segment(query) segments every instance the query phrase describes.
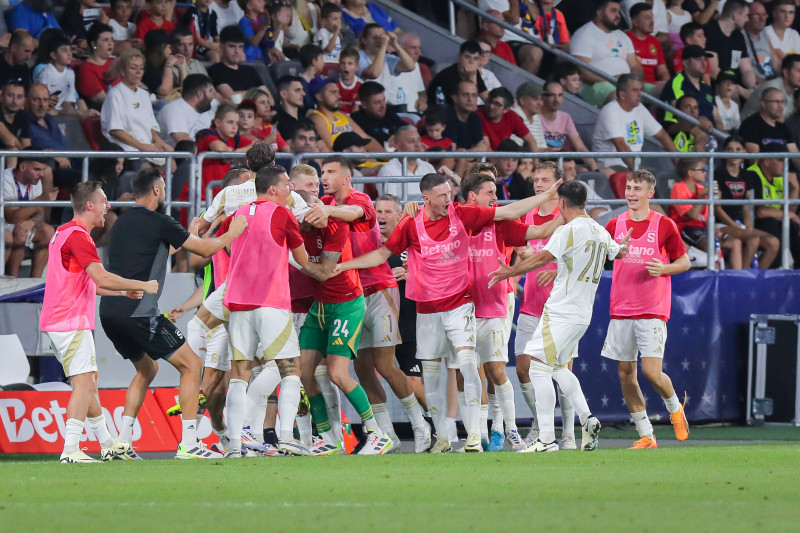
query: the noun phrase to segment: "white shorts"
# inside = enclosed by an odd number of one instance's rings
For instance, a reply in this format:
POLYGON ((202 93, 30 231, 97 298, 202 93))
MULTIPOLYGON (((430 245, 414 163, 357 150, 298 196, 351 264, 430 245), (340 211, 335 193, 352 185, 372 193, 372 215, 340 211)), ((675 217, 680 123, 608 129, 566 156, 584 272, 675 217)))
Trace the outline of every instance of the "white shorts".
POLYGON ((95 345, 93 339, 92 330, 78 330, 66 332, 46 332, 50 340, 54 352, 58 360, 62 365, 66 377, 92 372, 97 372, 95 345))
POLYGON ((663 358, 667 334, 666 323, 660 319, 654 318, 652 319, 612 319, 609 324, 608 333, 601 352, 601 356, 618 361, 636 361, 640 351, 642 357, 654 357, 663 358))
POLYGON ((246 360, 251 361, 257 357, 269 361, 275 359, 286 359, 300 356, 298 340, 298 336, 293 324, 292 314, 289 310, 263 307, 249 311, 235 311, 230 313, 230 320, 228 328, 234 361, 246 360), (256 354, 260 341, 262 345, 260 353, 256 354))
POLYGON ((227 280, 221 284, 219 288, 214 291, 203 301, 203 305, 209 312, 212 315, 219 320, 227 323, 229 316, 228 310, 224 307, 223 302, 227 280))
POLYGON ((569 322, 554 322, 549 320, 545 312, 530 340, 525 347, 523 353, 542 361, 556 370, 567 367, 577 350, 578 344, 588 328, 588 324, 577 324, 569 322))
POLYGON ((508 362, 508 318, 477 318, 477 334, 476 351, 481 364, 492 362, 508 362))
POLYGON ((295 330, 298 336, 301 328, 305 321, 309 313, 293 313, 293 317, 292 319, 295 330))
POLYGON ((365 315, 359 343, 359 349, 378 347, 394 346, 402 343, 398 327, 399 307, 399 287, 391 287, 372 294, 365 299, 365 315))
POLYGON ((204 365, 207 368, 211 368, 225 372, 230 370, 231 366, 231 359, 229 345, 229 336, 224 324, 220 324, 209 331, 206 336, 206 353, 204 365))
MULTIPOLYGON (((531 355, 524 350, 531 339, 540 321, 540 317, 520 313, 518 317, 515 341, 515 355, 518 356, 525 354, 531 355)), ((571 359, 578 358, 577 345, 571 359)))
POLYGON ((450 357, 455 348, 466 347, 475 348, 476 342, 476 325, 474 303, 468 303, 454 309, 442 312, 426 314, 417 314, 416 328, 417 336, 417 359, 424 360, 430 360, 450 357))

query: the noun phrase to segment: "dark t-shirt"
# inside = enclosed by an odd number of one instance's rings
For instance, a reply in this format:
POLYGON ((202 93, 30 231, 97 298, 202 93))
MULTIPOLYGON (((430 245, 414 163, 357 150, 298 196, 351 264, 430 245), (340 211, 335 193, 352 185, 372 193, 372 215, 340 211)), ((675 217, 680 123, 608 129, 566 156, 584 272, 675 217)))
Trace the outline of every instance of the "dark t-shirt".
MULTIPOLYGON (((274 119, 279 132, 282 137, 288 141, 288 140, 293 138, 299 121, 299 119, 295 118, 285 111, 282 105, 278 105, 275 117, 274 119)), ((302 109, 298 111, 298 117, 304 117, 304 112, 302 109)))
MULTIPOLYGON (((731 176, 724 164, 718 166, 715 170, 714 177, 718 184, 720 192, 721 199, 746 199, 750 191, 756 189, 759 183, 759 178, 754 172, 742 169, 736 177, 731 176)), ((743 221, 743 206, 722 206, 723 210, 735 221, 743 221)))
POLYGON ((250 90, 252 88, 261 86, 263 83, 256 70, 247 65, 239 65, 237 70, 228 67, 222 63, 216 63, 208 67, 207 71, 215 86, 226 84, 230 86, 234 92, 250 90))
POLYGON ((25 64, 11 67, 5 59, 5 54, 0 53, 0 87, 4 86, 7 81, 14 80, 21 80, 25 88, 26 94, 31 84, 32 76, 32 69, 25 64))
POLYGON ((468 149, 473 147, 479 143, 483 138, 483 128, 480 118, 476 112, 470 113, 466 122, 461 122, 458 117, 454 108, 450 107, 446 111, 447 124, 444 135, 460 148, 468 149))
MULTIPOLYGON (((758 145, 760 151, 764 151, 766 145, 771 144, 785 145, 793 142, 792 136, 789 129, 785 123, 777 122, 772 126, 766 123, 759 113, 755 113, 743 121, 740 127, 739 131, 745 142, 754 143, 758 145)), ((788 151, 785 147, 782 151, 788 151)))
POLYGON ((357 123, 365 132, 381 144, 384 144, 394 133, 399 128, 407 124, 395 112, 387 110, 386 114, 382 119, 378 119, 369 115, 363 111, 363 109, 351 114, 351 119, 357 123))
MULTIPOLYGON (((455 63, 436 74, 427 89, 428 101, 431 105, 436 103, 436 91, 437 87, 442 87, 443 92, 447 104, 452 105, 452 100, 451 96, 457 92, 459 82, 461 81, 461 77, 458 71, 458 65, 455 63)), ((477 74, 477 80, 478 92, 481 93, 487 90, 484 82, 480 74, 477 74)))
POLYGON ((527 198, 535 194, 532 181, 524 178, 515 171, 508 178, 502 179, 498 179, 497 190, 497 195, 498 199, 503 199, 508 200, 513 199, 517 200, 527 198))
MULTIPOLYGON (((6 121, 3 113, 0 113, 0 120, 6 127, 13 136, 20 140, 23 139, 30 139, 30 123, 24 111, 18 111, 14 116, 13 122, 10 123, 6 121)), ((4 146, 5 148, 9 148, 8 146, 4 146)))
POLYGON ((157 295, 145 295, 140 301, 127 298, 103 297, 100 304, 100 315, 106 317, 153 317, 159 315, 158 303, 164 284, 169 256, 170 246, 180 248, 189 237, 190 233, 171 217, 141 206, 136 206, 119 216, 111 231, 108 249, 108 271, 125 278, 143 281, 156 280, 160 283, 157 295))
POLYGON ((741 31, 737 30, 733 31, 730 36, 726 36, 720 28, 718 21, 714 20, 703 27, 707 42, 705 50, 717 53, 718 57, 720 71, 732 70, 738 72, 740 59, 748 58, 747 46, 741 31))
POLYGON ((163 79, 163 69, 159 69, 148 63, 145 67, 144 73, 141 81, 146 85, 150 93, 158 95, 158 90, 162 83, 163 79))
MULTIPOLYGON (((400 301, 398 327, 402 340, 402 344, 410 349, 416 347, 416 302, 405 297, 405 289, 406 281, 401 279, 398 283, 400 297, 400 301)), ((392 254, 388 259, 388 263, 391 268, 399 267, 403 267, 403 259, 407 252, 404 252, 399 256, 392 254)))

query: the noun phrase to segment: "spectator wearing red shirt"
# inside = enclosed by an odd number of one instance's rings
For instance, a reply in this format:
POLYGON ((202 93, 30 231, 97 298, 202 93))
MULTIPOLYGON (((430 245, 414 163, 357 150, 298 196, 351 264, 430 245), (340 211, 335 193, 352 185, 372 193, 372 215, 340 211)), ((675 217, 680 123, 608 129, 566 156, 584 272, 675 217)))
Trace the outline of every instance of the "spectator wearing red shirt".
MULTIPOLYGON (((224 103, 217 109, 213 123, 212 128, 199 131, 197 135, 197 154, 204 152, 246 152, 252 141, 238 135, 239 114, 236 107, 224 103)), ((208 183, 217 180, 222 180, 227 172, 231 167, 231 161, 217 158, 210 158, 203 161, 203 173, 202 188, 203 194, 208 183)))
POLYGON ((510 109, 514 102, 512 94, 504 86, 491 90, 483 108, 476 111, 480 118, 485 135, 489 141, 491 150, 496 150, 501 141, 509 138, 512 134, 522 139, 526 149, 530 151, 536 151, 537 147, 533 136, 519 115, 510 109))
POLYGON ((654 20, 652 7, 643 1, 634 5, 630 11, 632 29, 626 32, 633 44, 636 56, 642 66, 645 83, 662 85, 669 77, 669 73, 663 53, 662 47, 658 39, 652 35, 654 28, 654 20))
POLYGON ((169 0, 149 0, 147 12, 142 14, 136 29, 135 38, 139 39, 143 39, 148 32, 157 29, 163 29, 169 34, 175 29, 175 25, 166 17, 169 0))
MULTIPOLYGON (((707 235, 708 205, 696 205, 669 205, 669 217, 675 222, 683 240, 690 245, 707 252, 707 235)), ((683 180, 674 184, 670 195, 670 199, 708 199, 708 190, 701 184, 706 182, 707 172, 705 167, 706 161, 702 159, 681 159, 676 166, 677 175, 683 180)), ((730 252, 731 257, 741 258, 742 250, 742 240, 726 234, 721 241, 722 248, 730 252)), ((741 268, 741 261, 731 261, 733 268, 741 268)))
POLYGON ((112 56, 114 48, 113 31, 111 27, 100 22, 94 22, 87 31, 87 42, 92 53, 81 65, 77 73, 76 88, 81 98, 85 100, 89 106, 95 109, 100 109, 113 79, 109 74, 109 69, 112 62, 112 56))
MULTIPOLYGON (((496 56, 516 66, 517 64, 514 54, 510 46, 502 40, 504 33, 504 29, 494 22, 487 18, 481 20, 481 31, 476 38, 487 41, 492 48, 492 53, 496 56)), ((493 10, 489 10, 486 15, 502 19, 502 15, 499 11, 493 10)))

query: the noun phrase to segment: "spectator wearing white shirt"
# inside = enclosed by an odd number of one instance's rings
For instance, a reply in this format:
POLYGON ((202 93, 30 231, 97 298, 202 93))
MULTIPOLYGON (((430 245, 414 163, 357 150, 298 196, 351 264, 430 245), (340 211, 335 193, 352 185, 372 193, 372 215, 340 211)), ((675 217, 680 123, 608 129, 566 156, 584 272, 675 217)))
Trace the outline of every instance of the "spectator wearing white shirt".
POLYGON ((162 137, 171 145, 183 140, 194 141, 196 133, 201 130, 210 128, 215 112, 216 94, 211 79, 207 76, 200 74, 190 74, 184 79, 182 87, 182 96, 165 105, 158 113, 157 120, 162 137))
MULTIPOLYGON (((582 61, 610 75, 618 78, 622 75, 632 73, 641 77, 643 73, 630 38, 618 28, 621 18, 619 0, 598 0, 594 19, 577 30, 570 40, 570 53, 582 61)), ((614 85, 598 75, 582 68, 581 75, 584 85, 581 91, 581 97, 588 102, 601 107, 612 95, 615 89, 614 85)))
POLYGON ((217 28, 220 30, 228 26, 234 26, 238 25, 240 19, 244 16, 244 12, 238 4, 236 0, 215 0, 210 4, 209 9, 217 14, 217 28))
POLYGON ((359 37, 360 53, 358 76, 364 80, 372 80, 378 82, 385 88, 387 101, 392 104, 397 103, 397 87, 396 78, 400 73, 414 71, 415 61, 398 45, 397 34, 393 32, 387 33, 381 25, 374 23, 370 23, 365 26, 359 37), (390 45, 395 49, 397 56, 387 54, 387 50, 390 45))
MULTIPOLYGON (((436 172, 435 168, 429 163, 418 158, 408 158, 406 174, 402 170, 402 162, 398 157, 387 162, 378 173, 378 177, 390 178, 397 177, 425 176, 427 174, 436 172)), ((398 152, 414 152, 425 151, 417 128, 408 124, 398 129, 394 135, 394 146, 398 152)), ((418 200, 422 198, 418 182, 405 184, 407 193, 407 199, 418 200)), ((403 183, 388 183, 383 186, 383 194, 393 194, 402 198, 403 183)))
POLYGON ((130 20, 133 8, 132 4, 132 0, 110 0, 110 7, 111 15, 107 24, 111 27, 114 41, 114 52, 117 54, 123 50, 132 47, 141 47, 142 43, 141 39, 135 39, 136 24, 130 20))
POLYGON ((70 41, 66 35, 60 32, 55 34, 45 43, 40 41, 40 50, 38 56, 40 63, 34 70, 34 81, 47 87, 52 99, 57 97, 57 102, 54 108, 60 115, 77 115, 82 118, 98 112, 90 113, 85 103, 81 100, 80 106, 75 83, 75 72, 68 66, 73 59, 70 41))
MULTIPOLYGON (((403 89, 403 93, 407 111, 411 113, 423 113, 427 108, 427 101, 425 85, 423 81, 419 60, 421 56, 421 42, 418 36, 412 33, 405 33, 397 40, 400 46, 411 58, 414 62, 414 69, 408 72, 403 72, 397 75, 395 79, 396 86, 403 89)), ((395 102, 400 105, 403 102, 395 102)))
MULTIPOLYGON (((531 80, 520 85, 515 92, 516 104, 510 108, 520 116, 535 140, 536 146, 544 148, 546 145, 540 114, 543 102, 543 88, 531 80)), ((518 137, 512 134, 511 139, 517 142, 523 141, 518 137)))
POLYGON ((341 38, 342 22, 341 7, 331 2, 326 2, 323 6, 321 10, 320 28, 314 33, 313 43, 320 47, 323 51, 323 59, 325 63, 332 64, 338 64, 340 54, 343 48, 341 38))
POLYGON ((485 84, 487 91, 503 86, 494 73, 486 67, 490 61, 492 54, 492 47, 490 43, 483 39, 476 39, 481 49, 481 55, 479 61, 479 65, 478 72, 485 84))
POLYGON ((172 151, 172 147, 161 139, 159 135, 160 128, 154 115, 149 92, 139 87, 144 71, 144 55, 137 49, 129 49, 121 53, 110 69, 121 78, 120 83, 110 89, 101 111, 101 131, 108 140, 117 143, 126 151, 172 151))
MULTIPOLYGON (((600 112, 595 125, 592 142, 592 152, 641 152, 646 136, 654 136, 662 145, 665 151, 673 152, 677 150, 672 139, 651 114, 641 103, 641 97, 643 90, 643 81, 630 74, 619 77, 616 92, 617 99, 605 105, 600 112)), ((598 165, 620 171, 634 168, 634 160, 631 156, 624 158, 598 158, 598 165)))
POLYGON ((797 9, 793 0, 777 0, 773 5, 773 23, 765 28, 766 33, 770 44, 774 50, 777 57, 781 61, 786 54, 795 53, 800 53, 800 34, 792 27, 797 9))

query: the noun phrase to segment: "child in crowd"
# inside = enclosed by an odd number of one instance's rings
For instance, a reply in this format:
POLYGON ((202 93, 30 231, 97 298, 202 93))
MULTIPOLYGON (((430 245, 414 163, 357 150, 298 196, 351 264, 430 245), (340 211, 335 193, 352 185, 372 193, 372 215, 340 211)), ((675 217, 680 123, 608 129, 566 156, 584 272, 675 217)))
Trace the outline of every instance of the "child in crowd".
POLYGON ((301 82, 305 91, 304 106, 309 109, 316 107, 315 95, 325 78, 321 75, 324 69, 323 52, 319 46, 312 44, 308 44, 300 47, 299 58, 303 71, 300 75, 301 82))
MULTIPOLYGON (((75 73, 69 66, 73 60, 71 44, 70 39, 62 32, 57 30, 46 45, 47 63, 38 65, 34 70, 34 80, 46 86, 50 92, 52 102, 57 95, 57 103, 53 106, 55 110, 69 114, 75 114, 77 101, 77 95, 75 87, 75 73)), ((44 60, 44 54, 40 52, 39 57, 44 60)))
POLYGON ((280 134, 275 126, 271 121, 273 115, 271 109, 273 102, 271 95, 258 88, 253 88, 245 94, 245 102, 249 99, 253 101, 255 105, 255 122, 251 131, 256 138, 262 140, 266 143, 271 145, 275 151, 281 151, 286 152, 291 151, 287 143, 280 134))
POLYGON ((569 63, 562 63, 554 67, 553 78, 559 81, 565 93, 569 93, 577 98, 581 98, 579 94, 581 85, 581 78, 579 69, 576 65, 569 63))
POLYGON ((314 43, 322 49, 324 53, 323 57, 325 64, 335 64, 339 63, 340 55, 342 50, 341 37, 342 22, 341 7, 331 2, 327 2, 322 6, 321 13, 320 27, 314 35, 314 43))
POLYGON ((734 72, 730 71, 724 71, 719 74, 716 81, 716 90, 717 94, 715 101, 722 124, 722 130, 726 132, 733 130, 738 130, 741 122, 739 106, 736 100, 737 92, 737 78, 734 72))
POLYGON ((184 14, 181 24, 191 29, 194 37, 197 55, 198 55, 212 62, 220 62, 219 43, 219 28, 217 22, 217 14, 213 11, 211 11, 210 6, 213 0, 195 0, 195 4, 189 7, 184 14))
MULTIPOLYGON (((239 128, 240 116, 236 107, 228 104, 222 104, 217 110, 212 124, 212 128, 199 131, 197 135, 197 154, 205 152, 246 152, 252 141, 239 135, 239 128)), ((203 161, 202 177, 202 193, 210 182, 223 179, 225 174, 231 167, 231 161, 217 158, 210 158, 203 161)))
POLYGON ((112 28, 113 36, 115 43, 115 53, 131 46, 141 48, 142 44, 141 40, 137 40, 135 36, 137 25, 129 20, 132 12, 132 0, 111 0, 110 5, 111 16, 108 25, 112 28))
POLYGON ((359 53, 357 49, 352 47, 348 47, 341 52, 339 59, 340 70, 337 84, 339 87, 342 105, 341 110, 343 113, 350 114, 358 110, 360 103, 358 99, 358 91, 363 82, 355 75, 359 68, 359 53))
POLYGON ((441 108, 437 107, 431 107, 426 112, 424 116, 426 135, 421 137, 421 141, 425 146, 427 151, 434 147, 441 147, 443 151, 455 151, 457 147, 449 138, 443 136, 446 126, 446 120, 445 115, 441 108))
POLYGON ((265 18, 266 11, 265 4, 265 0, 237 0, 244 13, 238 24, 246 36, 246 40, 244 46, 244 50, 247 61, 263 61, 264 58, 261 44, 269 28, 268 22, 265 18))
POLYGON ((250 99, 245 99, 239 104, 237 108, 239 116, 239 123, 238 132, 240 136, 253 142, 257 141, 258 137, 254 134, 254 130, 256 123, 256 105, 254 101, 250 99))
POLYGON ((175 24, 166 17, 171 4, 170 0, 148 0, 148 9, 149 17, 145 16, 141 18, 138 26, 135 32, 136 39, 143 39, 148 32, 155 29, 164 29, 169 35, 175 27, 175 24))

